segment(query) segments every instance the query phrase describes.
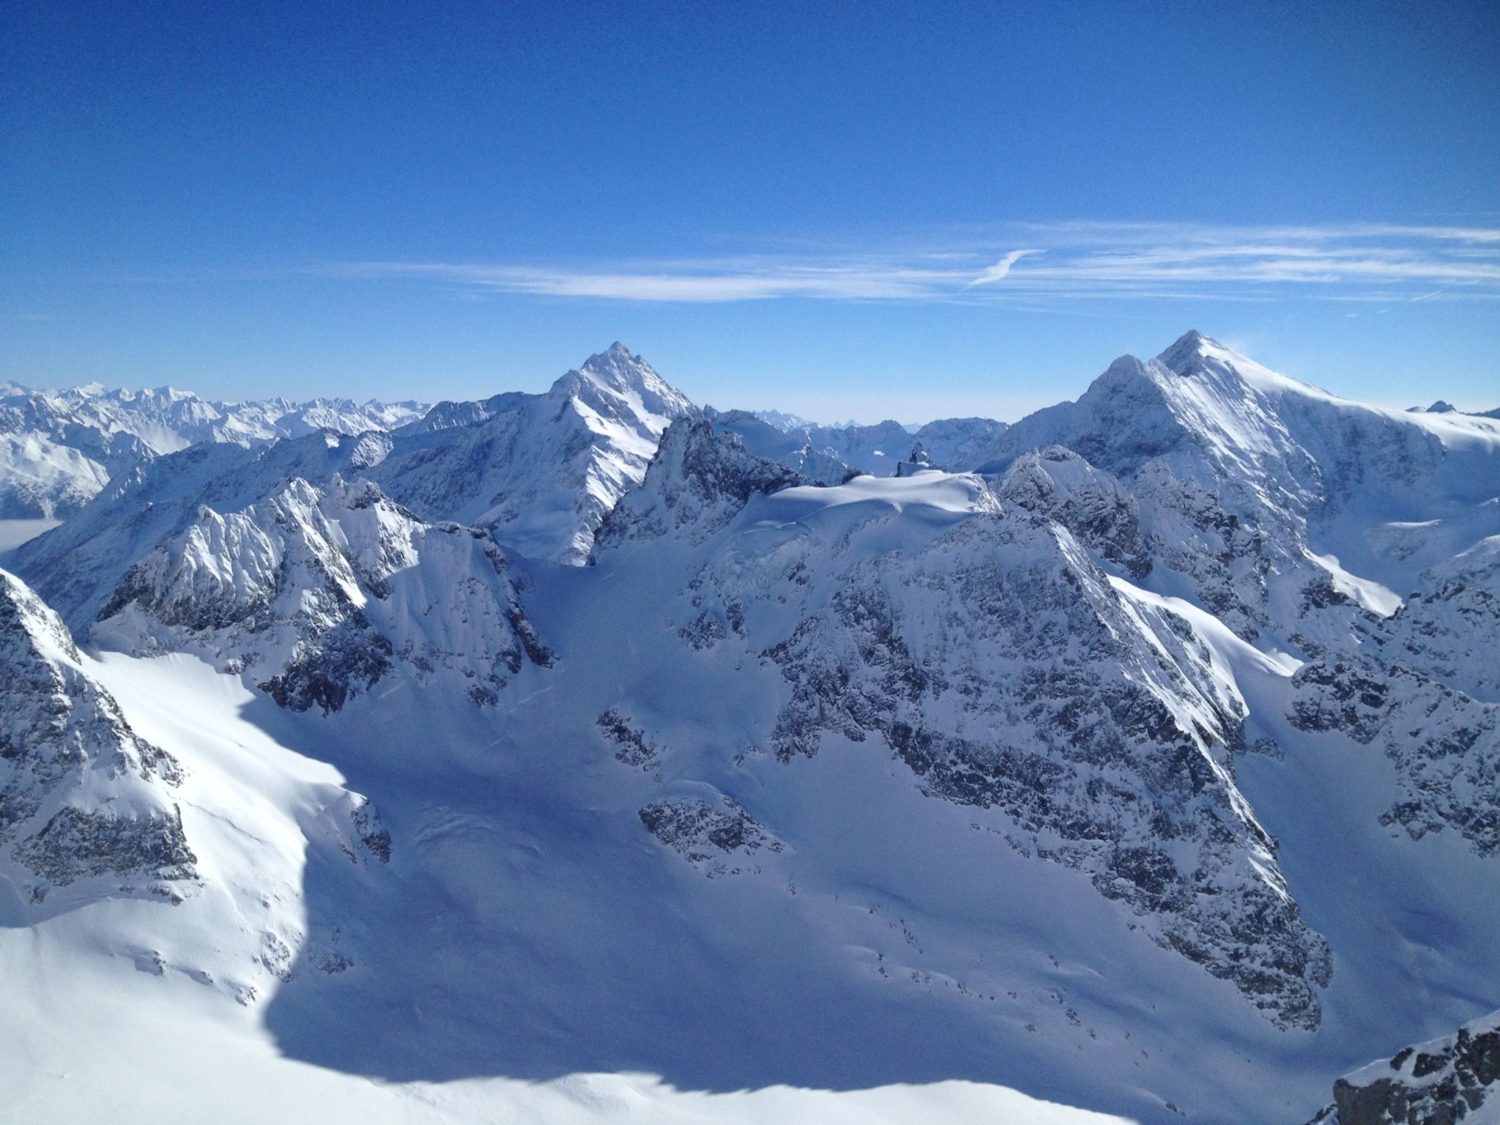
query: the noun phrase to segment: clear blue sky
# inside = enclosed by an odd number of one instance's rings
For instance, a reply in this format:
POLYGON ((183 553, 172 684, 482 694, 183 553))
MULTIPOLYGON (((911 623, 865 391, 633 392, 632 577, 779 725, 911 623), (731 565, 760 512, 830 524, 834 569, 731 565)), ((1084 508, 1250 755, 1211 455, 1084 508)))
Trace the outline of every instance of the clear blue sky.
POLYGON ((1441 396, 1472 407, 1500 402, 1500 4, 909 4, 163 4, 9 0, 0 14, 0 380, 185 386, 216 396, 477 397, 507 388, 536 389, 618 337, 700 402, 789 408, 823 418, 1017 413, 1079 392, 1118 353, 1152 354, 1194 326, 1283 370, 1349 395, 1402 404, 1441 396))

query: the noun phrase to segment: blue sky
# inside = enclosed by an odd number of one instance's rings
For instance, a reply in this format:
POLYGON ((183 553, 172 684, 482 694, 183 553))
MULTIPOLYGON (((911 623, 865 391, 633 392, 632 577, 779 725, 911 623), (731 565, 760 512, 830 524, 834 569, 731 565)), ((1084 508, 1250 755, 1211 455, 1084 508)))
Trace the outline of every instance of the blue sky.
POLYGON ((505 389, 540 389, 587 354, 621 338, 701 403, 787 408, 825 419, 1019 413, 1079 392, 1118 353, 1153 354, 1194 326, 1286 372, 1352 396, 1405 405, 1441 396, 1471 407, 1500 405, 1500 11, 1495 4, 568 4, 97 4, 15 1, 0 8, 0 376, 39 386, 85 381, 189 387, 216 396, 477 397, 505 389))

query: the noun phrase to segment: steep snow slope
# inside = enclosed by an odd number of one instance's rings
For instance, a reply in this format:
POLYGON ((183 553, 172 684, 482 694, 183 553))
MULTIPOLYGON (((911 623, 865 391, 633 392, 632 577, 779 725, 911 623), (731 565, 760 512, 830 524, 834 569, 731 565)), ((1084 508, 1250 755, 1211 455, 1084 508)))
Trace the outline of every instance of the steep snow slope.
MULTIPOLYGON (((708 880, 681 881, 650 846, 633 808, 613 816, 622 772, 592 737, 574 748, 536 739, 557 709, 537 706, 527 727, 496 726, 443 683, 402 682, 391 699, 357 697, 335 721, 278 711, 192 657, 77 656, 58 624, 19 587, 7 587, 40 651, 104 688, 69 687, 72 699, 120 699, 108 726, 178 766, 172 792, 197 870, 168 894, 121 895, 118 874, 51 890, 40 903, 8 895, 0 919, 0 963, 9 984, 0 1033, 0 1076, 8 1113, 60 1122, 96 1120, 100 1109, 150 1120, 491 1121, 501 1114, 550 1121, 906 1121, 926 1113, 1063 1123, 1105 1121, 1103 1116, 970 1079, 955 1067, 891 1068, 884 1081, 817 1089, 790 1068, 799 1050, 823 1043, 812 1071, 839 1058, 840 1014, 799 1032, 804 989, 826 966, 798 950, 819 928, 787 916, 798 900, 776 885, 758 899, 781 917, 745 929, 755 903, 725 903, 708 880), (302 743, 350 765, 393 797, 390 831, 332 767, 289 748, 302 743), (734 1085, 667 1067, 671 1059, 715 1059, 754 1080, 734 1085), (755 934, 797 960, 776 993, 774 959, 758 972, 755 934), (735 1023, 766 997, 780 997, 752 1031, 735 1023), (698 918, 687 927, 660 910, 667 901, 698 918), (725 958, 748 956, 744 972, 724 976, 725 958), (682 954, 674 965, 662 960, 662 943, 682 954), (121 1052, 120 1042, 149 1044, 149 1051, 121 1052)), ((8 890, 36 877, 3 866, 0 885, 8 890)), ((7 718, 26 713, 14 692, 0 699, 7 718)), ((856 1066, 847 1074, 881 1075, 882 1066, 856 1066)), ((134 783, 112 777, 116 799, 134 783)), ((839 980, 823 990, 836 1003, 839 980)))
POLYGON ((0 570, 0 786, 0 913, 10 925, 42 909, 55 911, 80 898, 111 894, 157 895, 171 902, 181 897, 173 883, 196 878, 196 859, 184 836, 181 816, 170 791, 182 781, 181 767, 170 755, 136 735, 107 691, 92 678, 62 621, 14 576, 0 570))

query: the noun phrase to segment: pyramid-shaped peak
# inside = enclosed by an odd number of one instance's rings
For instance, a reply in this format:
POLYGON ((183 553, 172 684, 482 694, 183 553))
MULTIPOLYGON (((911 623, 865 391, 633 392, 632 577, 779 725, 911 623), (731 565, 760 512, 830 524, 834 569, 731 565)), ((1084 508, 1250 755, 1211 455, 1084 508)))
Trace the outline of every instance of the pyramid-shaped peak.
POLYGON ((1197 330, 1189 330, 1157 357, 1162 364, 1174 371, 1181 373, 1206 358, 1226 359, 1235 355, 1233 351, 1212 338, 1197 330))
POLYGON ((617 340, 605 351, 591 356, 581 367, 562 376, 553 387, 553 395, 567 397, 582 396, 586 401, 604 391, 606 399, 622 399, 638 402, 638 408, 661 418, 660 428, 664 428, 667 422, 694 410, 689 399, 659 375, 649 362, 617 340))
POLYGON ((583 366, 583 370, 618 367, 622 366, 636 368, 650 369, 650 364, 640 355, 632 352, 628 346, 617 340, 602 352, 590 356, 583 366))

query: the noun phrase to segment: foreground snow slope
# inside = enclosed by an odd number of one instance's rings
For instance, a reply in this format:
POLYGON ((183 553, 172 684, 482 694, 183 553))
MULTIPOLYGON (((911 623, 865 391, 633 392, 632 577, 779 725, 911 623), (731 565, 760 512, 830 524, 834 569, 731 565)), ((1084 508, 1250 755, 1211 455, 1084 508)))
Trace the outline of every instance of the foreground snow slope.
MULTIPOLYGON (((433 712, 381 732, 385 763, 369 763, 372 729, 352 723, 339 740, 341 751, 411 793, 397 802, 399 847, 332 767, 287 747, 302 738, 325 747, 326 724, 268 719, 239 682, 187 657, 78 659, 82 671, 106 687, 140 737, 170 750, 183 769, 178 797, 199 870, 178 901, 104 891, 47 908, 11 902, 0 919, 0 965, 7 981, 6 1016, 0 1020, 0 1087, 16 1120, 93 1121, 104 1106, 129 1119, 255 1121, 492 1121, 497 1114, 550 1121, 906 1121, 923 1114, 1065 1123, 1114 1120, 963 1078, 836 1092, 785 1082, 749 1087, 679 1088, 652 1071, 585 1054, 544 1076, 519 1063, 515 1050, 542 1033, 542 1055, 567 1049, 545 1031, 546 1021, 566 1012, 579 1021, 608 993, 558 971, 578 957, 619 963, 674 929, 659 925, 659 902, 637 900, 623 930, 588 951, 572 928, 593 918, 594 937, 610 930, 600 907, 628 901, 640 882, 598 899, 612 865, 579 883, 578 861, 610 844, 626 843, 624 871, 659 870, 654 854, 631 844, 640 822, 623 832, 575 831, 593 818, 581 807, 556 821, 559 778, 519 788, 478 741, 483 725, 433 712), (309 1041, 332 1047, 352 1033, 345 1058, 381 1062, 382 1073, 306 1059, 309 1041), (504 986, 514 974, 546 1001, 523 1029, 506 1016, 525 1008, 504 986), (527 930, 558 953, 524 952, 527 930), (453 756, 441 751, 445 736, 473 749, 453 756), (551 808, 525 810, 537 792, 551 796, 551 808), (353 1003, 375 1022, 354 1027, 353 1003), (344 1030, 323 1041, 330 1018, 344 1030)), ((685 1033, 672 1010, 634 1014, 636 1042, 685 1033)), ((690 946, 683 980, 713 976, 717 964, 690 946)))

